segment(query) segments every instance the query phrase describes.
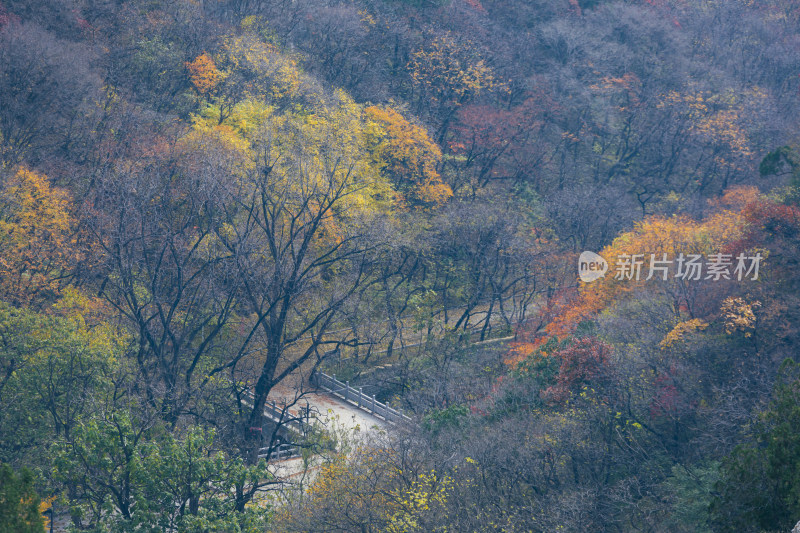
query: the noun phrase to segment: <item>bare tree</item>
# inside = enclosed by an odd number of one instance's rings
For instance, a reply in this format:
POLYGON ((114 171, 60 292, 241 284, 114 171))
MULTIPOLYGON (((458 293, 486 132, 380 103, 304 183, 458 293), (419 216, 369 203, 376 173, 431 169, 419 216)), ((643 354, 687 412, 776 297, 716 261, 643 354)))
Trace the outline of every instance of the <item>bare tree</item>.
POLYGON ((370 234, 370 208, 358 207, 371 201, 369 190, 376 178, 365 164, 358 146, 345 142, 346 134, 326 116, 311 134, 300 119, 267 123, 255 142, 252 165, 241 179, 230 181, 224 221, 217 232, 217 238, 232 259, 237 278, 239 303, 242 313, 251 317, 250 341, 223 366, 231 369, 244 368, 243 361, 257 361, 254 371, 253 403, 245 427, 262 427, 264 406, 271 389, 298 370, 306 374, 317 366, 325 355, 350 340, 329 335, 342 316, 344 304, 369 277, 373 250, 381 246, 381 237, 370 234))

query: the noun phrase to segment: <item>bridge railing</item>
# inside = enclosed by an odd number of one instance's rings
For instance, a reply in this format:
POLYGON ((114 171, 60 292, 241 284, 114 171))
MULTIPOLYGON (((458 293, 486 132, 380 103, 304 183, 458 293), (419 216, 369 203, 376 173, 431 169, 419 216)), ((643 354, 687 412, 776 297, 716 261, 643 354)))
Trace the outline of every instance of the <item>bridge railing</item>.
POLYGON ((292 416, 286 408, 282 405, 278 404, 273 400, 268 400, 264 406, 264 413, 275 421, 283 424, 292 430, 300 434, 304 434, 308 431, 310 412, 309 406, 307 401, 305 409, 300 405, 300 409, 303 414, 300 416, 292 416))
POLYGON ((349 386, 349 381, 345 382, 338 381, 335 377, 335 375, 331 376, 321 372, 316 372, 312 378, 312 383, 318 387, 327 391, 358 407, 367 411, 393 424, 401 423, 412 422, 411 418, 403 414, 402 411, 394 409, 383 403, 376 400, 374 395, 370 396, 363 393, 361 386, 357 389, 349 386))
POLYGON ((278 461, 291 458, 297 457, 300 455, 297 447, 291 444, 285 443, 279 445, 269 452, 270 448, 260 448, 258 458, 266 458, 268 462, 278 461))
MULTIPOLYGON (((305 434, 309 428, 309 419, 311 416, 311 410, 307 401, 305 403, 305 409, 300 405, 300 410, 303 416, 294 416, 290 413, 285 404, 276 403, 276 400, 266 400, 263 411, 264 415, 271 419, 275 422, 281 424, 286 428, 299 434, 305 434)), ((247 391, 243 394, 252 402, 256 401, 252 391, 247 391)))

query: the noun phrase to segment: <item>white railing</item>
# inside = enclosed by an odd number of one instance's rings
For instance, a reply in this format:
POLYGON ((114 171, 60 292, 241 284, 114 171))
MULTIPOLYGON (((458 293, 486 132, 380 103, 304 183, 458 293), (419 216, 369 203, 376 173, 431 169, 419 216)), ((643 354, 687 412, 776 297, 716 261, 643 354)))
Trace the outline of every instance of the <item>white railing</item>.
POLYGON ((383 403, 376 400, 374 395, 370 396, 363 393, 361 387, 357 389, 349 386, 349 381, 345 382, 338 381, 335 376, 329 376, 324 373, 318 372, 313 375, 312 382, 316 386, 329 392, 356 406, 369 412, 393 424, 400 423, 412 422, 411 418, 403 414, 402 411, 394 409, 383 403))
POLYGON ((284 443, 274 448, 272 452, 267 453, 271 448, 260 448, 258 458, 266 458, 268 462, 283 460, 299 456, 298 448, 292 444, 284 443))

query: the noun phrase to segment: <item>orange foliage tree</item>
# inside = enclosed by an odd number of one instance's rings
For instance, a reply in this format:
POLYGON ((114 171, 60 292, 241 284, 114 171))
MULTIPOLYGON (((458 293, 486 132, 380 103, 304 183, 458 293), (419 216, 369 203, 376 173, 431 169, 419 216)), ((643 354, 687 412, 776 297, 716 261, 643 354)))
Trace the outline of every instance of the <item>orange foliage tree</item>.
MULTIPOLYGON (((752 187, 743 187, 730 190, 712 204, 713 212, 700 222, 685 216, 651 216, 636 224, 633 230, 622 234, 599 253, 608 262, 609 270, 603 278, 590 283, 580 283, 575 290, 559 292, 548 308, 553 309, 553 319, 543 328, 545 336, 532 342, 525 342, 513 347, 510 356, 511 363, 522 360, 551 336, 562 339, 571 335, 580 323, 589 320, 618 301, 643 289, 658 291, 673 299, 676 316, 686 313, 690 319, 694 318, 694 293, 686 280, 676 277, 678 265, 676 259, 682 254, 686 257, 697 254, 704 265, 715 254, 731 254, 731 246, 743 239, 749 228, 748 209, 758 198, 758 190, 752 187), (641 267, 624 272, 618 267, 637 255, 641 260, 641 267), (667 269, 650 270, 651 260, 669 262, 654 263, 667 269)), ((706 277, 705 271, 698 284, 706 277)))
POLYGON ((186 67, 189 72, 190 80, 197 91, 202 95, 208 95, 218 84, 224 78, 224 74, 218 70, 213 59, 205 52, 192 61, 186 63, 186 67))
POLYGON ((452 189, 443 182, 437 168, 442 158, 442 151, 430 138, 426 130, 422 127, 411 123, 393 109, 372 106, 365 109, 366 116, 374 124, 369 133, 371 150, 377 164, 392 182, 397 190, 405 194, 406 198, 416 205, 439 206, 446 202, 452 195, 452 189))

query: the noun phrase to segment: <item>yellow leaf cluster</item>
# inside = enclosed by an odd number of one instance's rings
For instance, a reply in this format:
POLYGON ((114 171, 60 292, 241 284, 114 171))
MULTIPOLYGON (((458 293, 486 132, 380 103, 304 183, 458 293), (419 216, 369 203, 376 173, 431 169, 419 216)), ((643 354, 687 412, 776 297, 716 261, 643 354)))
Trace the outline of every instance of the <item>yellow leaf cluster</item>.
POLYGON ((45 499, 42 499, 38 507, 38 511, 42 516, 44 520, 44 527, 45 531, 48 531, 50 527, 50 518, 46 514, 51 508, 53 503, 57 496, 55 495, 45 499))
POLYGON ((762 306, 759 301, 748 302, 739 297, 729 297, 724 300, 721 307, 721 311, 726 333, 730 335, 738 331, 743 333, 745 337, 750 337, 755 329, 756 321, 755 310, 762 306))
POLYGON ((59 288, 56 278, 73 263, 78 254, 73 230, 74 220, 70 213, 71 201, 66 191, 51 186, 46 176, 20 167, 6 179, 5 185, 0 191, 0 298, 19 304, 28 303, 44 292, 57 292, 59 288))
POLYGON ((503 85, 496 80, 492 69, 481 59, 477 59, 472 43, 457 43, 447 34, 432 41, 412 54, 408 67, 413 83, 424 91, 425 95, 438 101, 458 105, 462 104, 468 95, 474 95, 503 85))
POLYGON ((453 486, 454 480, 448 475, 438 477, 434 470, 429 473, 422 473, 409 489, 397 489, 392 492, 392 497, 388 507, 389 521, 385 529, 386 533, 409 533, 426 531, 420 523, 421 514, 432 513, 440 515, 447 501, 448 495, 453 486))
POLYGON ((265 42, 253 33, 244 33, 225 40, 216 60, 235 84, 244 86, 248 95, 256 98, 271 97, 276 99, 296 97, 302 80, 302 75, 297 61, 280 52, 275 45, 265 42), (242 76, 234 76, 238 71, 242 76))
POLYGON ((677 324, 662 340, 659 345, 663 350, 671 347, 678 342, 682 341, 686 335, 699 330, 703 330, 708 327, 708 323, 699 319, 691 319, 693 320, 684 321, 677 324))
MULTIPOLYGON (((671 91, 664 96, 658 106, 659 108, 671 107, 685 114, 691 121, 691 131, 705 139, 726 147, 734 154, 746 158, 752 158, 755 154, 750 146, 746 129, 742 118, 753 114, 752 107, 758 107, 766 98, 765 92, 760 87, 753 87, 740 92, 730 90, 719 94, 712 94, 702 91, 683 93, 671 91)), ((727 163, 723 157, 718 160, 727 163)))

